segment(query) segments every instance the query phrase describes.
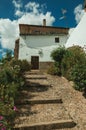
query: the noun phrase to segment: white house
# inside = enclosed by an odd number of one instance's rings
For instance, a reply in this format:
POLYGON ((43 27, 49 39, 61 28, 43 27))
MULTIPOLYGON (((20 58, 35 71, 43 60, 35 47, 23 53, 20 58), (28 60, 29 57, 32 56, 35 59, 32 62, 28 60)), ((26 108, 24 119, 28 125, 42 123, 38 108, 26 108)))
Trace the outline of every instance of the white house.
POLYGON ((43 23, 43 25, 41 26, 36 25, 32 25, 20 24, 19 27, 20 32, 20 36, 19 40, 16 41, 16 45, 15 50, 16 57, 22 60, 22 59, 26 59, 27 61, 31 63, 32 69, 44 69, 48 67, 53 62, 50 56, 51 53, 53 49, 57 48, 57 47, 65 45, 66 41, 67 41, 69 28, 58 27, 46 26, 46 21, 44 18, 43 23), (18 48, 18 42, 19 44, 19 51, 18 48))

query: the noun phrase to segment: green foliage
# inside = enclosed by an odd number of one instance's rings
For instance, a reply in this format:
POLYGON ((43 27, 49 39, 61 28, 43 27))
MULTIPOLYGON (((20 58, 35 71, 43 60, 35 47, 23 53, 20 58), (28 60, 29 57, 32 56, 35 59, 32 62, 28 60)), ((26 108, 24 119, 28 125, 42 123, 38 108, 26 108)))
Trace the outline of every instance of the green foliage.
POLYGON ((10 83, 14 80, 14 73, 13 72, 15 71, 11 68, 13 67, 7 66, 4 68, 4 66, 0 72, 0 83, 6 85, 10 83))
POLYGON ((24 77, 23 76, 24 72, 30 70, 30 66, 28 62, 26 60, 20 61, 22 60, 16 60, 12 58, 8 55, 2 60, 2 63, 0 67, 0 117, 1 115, 4 119, 5 120, 1 120, 0 123, 1 124, 0 129, 2 128, 6 128, 7 130, 11 130, 12 118, 13 120, 16 114, 17 109, 15 105, 15 98, 16 100, 20 91, 23 87, 25 83, 24 77))
POLYGON ((75 84, 75 89, 82 91, 86 91, 86 54, 83 49, 84 48, 82 48, 79 46, 75 46, 71 47, 67 49, 63 48, 59 48, 53 51, 51 55, 51 56, 55 62, 54 61, 54 66, 49 70, 51 73, 59 75, 60 74, 70 80, 73 80, 75 84))
POLYGON ((12 59, 10 63, 10 65, 14 68, 15 68, 19 69, 20 73, 24 73, 26 71, 30 71, 31 69, 31 67, 27 60, 20 60, 12 59))
POLYGON ((82 64, 85 60, 86 58, 84 50, 80 47, 78 46, 74 46, 69 48, 68 48, 62 60, 62 65, 61 63, 62 67, 62 75, 66 77, 67 79, 71 80, 71 72, 73 68, 76 64, 82 64))
POLYGON ((51 56, 54 61, 59 62, 59 65, 61 63, 65 53, 66 53, 66 50, 63 46, 62 48, 60 47, 52 51, 51 56))
POLYGON ((65 54, 63 59, 62 60, 61 69, 62 67, 62 75, 69 79, 70 74, 73 64, 72 59, 73 55, 68 49, 65 54))
POLYGON ((21 71, 23 72, 32 70, 31 69, 31 67, 27 60, 22 60, 21 65, 21 71))
POLYGON ((75 89, 76 89, 80 91, 82 91, 86 90, 86 60, 83 64, 79 64, 75 65, 71 73, 71 77, 75 84, 75 87, 74 85, 75 89))
POLYGON ((15 104, 14 105, 14 101, 17 97, 20 89, 23 87, 24 83, 24 79, 21 74, 21 76, 18 75, 20 75, 20 71, 19 71, 18 67, 14 67, 14 69, 10 64, 10 62, 5 62, 7 63, 4 63, 1 70, 0 71, 0 115, 4 117, 4 122, 2 123, 2 127, 4 127, 6 127, 7 130, 9 125, 9 130, 10 130, 12 122, 12 120, 15 116, 16 113, 13 108, 14 108, 15 104), (10 122, 6 124, 5 125, 5 126, 4 125, 5 122, 10 122))
POLYGON ((86 57, 86 55, 82 47, 78 46, 74 46, 67 49, 72 53, 72 56, 73 54, 71 61, 72 59, 73 64, 75 64, 78 63, 76 64, 82 63, 83 63, 83 62, 86 57))
POLYGON ((62 72, 61 68, 62 70, 61 66, 63 58, 66 52, 66 49, 64 47, 60 47, 52 51, 51 56, 52 58, 55 62, 55 68, 58 68, 54 70, 58 71, 56 72, 59 76, 63 73, 62 72))
POLYGON ((3 58, 2 58, 1 62, 4 63, 9 62, 7 61, 11 61, 12 57, 12 51, 8 50, 5 57, 3 58))
POLYGON ((11 130, 10 124, 5 117, 1 116, 0 117, 0 130, 11 130))

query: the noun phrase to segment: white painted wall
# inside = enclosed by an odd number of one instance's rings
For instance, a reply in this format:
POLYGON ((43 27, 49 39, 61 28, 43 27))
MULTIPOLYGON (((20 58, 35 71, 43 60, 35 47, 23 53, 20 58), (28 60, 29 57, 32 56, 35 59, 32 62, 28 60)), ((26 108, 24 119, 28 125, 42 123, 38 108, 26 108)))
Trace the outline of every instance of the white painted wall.
POLYGON ((38 47, 43 47, 47 46, 56 45, 65 44, 67 40, 67 39, 66 35, 52 36, 47 35, 49 36, 44 35, 46 36, 41 35, 37 35, 35 36, 22 36, 20 42, 21 44, 25 44, 24 43, 29 47, 37 48, 38 47), (60 41, 59 43, 55 43, 55 37, 59 37, 60 41))
POLYGON ((21 36, 20 39, 19 55, 19 59, 27 59, 30 63, 31 59, 31 56, 39 56, 39 61, 44 62, 48 61, 52 61, 51 57, 50 56, 50 55, 52 51, 53 50, 61 45, 65 45, 65 44, 67 40, 67 35, 51 36, 50 35, 48 36, 38 35, 34 36, 30 35, 32 36, 21 36), (60 42, 59 43, 55 43, 55 37, 59 37, 60 42), (40 52, 43 54, 38 53, 40 52))

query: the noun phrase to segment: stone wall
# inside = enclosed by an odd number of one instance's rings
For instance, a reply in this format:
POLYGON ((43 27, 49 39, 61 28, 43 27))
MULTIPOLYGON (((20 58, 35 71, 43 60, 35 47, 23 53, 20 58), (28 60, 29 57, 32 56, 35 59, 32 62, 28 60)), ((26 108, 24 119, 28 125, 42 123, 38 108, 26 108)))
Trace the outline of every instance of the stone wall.
POLYGON ((39 70, 46 70, 44 71, 48 70, 48 68, 54 64, 53 62, 40 62, 39 65, 39 70))
POLYGON ((15 59, 18 59, 19 53, 19 40, 18 38, 15 42, 14 55, 15 59))

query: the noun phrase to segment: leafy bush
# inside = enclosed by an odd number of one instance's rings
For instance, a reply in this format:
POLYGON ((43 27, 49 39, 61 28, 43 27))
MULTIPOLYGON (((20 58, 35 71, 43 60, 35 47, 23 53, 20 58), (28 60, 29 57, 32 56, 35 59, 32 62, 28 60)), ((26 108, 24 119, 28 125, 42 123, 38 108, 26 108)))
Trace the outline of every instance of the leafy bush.
POLYGON ((54 61, 61 63, 62 60, 66 51, 67 50, 63 47, 60 47, 52 51, 51 56, 54 61))
MULTIPOLYGON (((8 86, 15 86, 17 89, 22 86, 22 82, 24 82, 24 80, 22 76, 20 76, 20 70, 18 66, 17 68, 17 66, 13 68, 13 67, 9 65, 11 64, 6 64, 2 69, 0 72, 1 72, 0 75, 0 84, 2 84, 6 86, 7 87, 8 86), (16 85, 14 85, 14 84, 15 84, 16 85)), ((24 86, 24 83, 23 84, 24 86)))
POLYGON ((60 75, 62 74, 62 70, 61 66, 63 58, 66 52, 66 49, 64 47, 60 47, 52 51, 51 56, 52 58, 55 62, 55 68, 58 68, 54 70, 58 71, 56 72, 59 76, 60 75))
POLYGON ((62 65, 61 63, 62 67, 61 65, 62 69, 62 75, 66 77, 66 78, 70 80, 71 78, 71 72, 73 68, 76 64, 82 64, 85 60, 86 58, 84 50, 80 47, 78 46, 75 46, 68 48, 62 60, 62 65))
POLYGON ((1 67, 0 72, 0 117, 4 118, 0 120, 0 129, 4 129, 11 130, 12 119, 14 118, 16 113, 17 109, 15 105, 15 100, 18 96, 20 90, 21 90, 25 83, 24 79, 23 74, 25 71, 30 70, 30 66, 26 60, 20 61, 22 60, 16 60, 12 58, 13 59, 7 60, 7 58, 6 58, 2 60, 2 63, 0 67, 1 67))
POLYGON ((86 54, 82 47, 78 46, 74 46, 67 49, 72 53, 73 56, 71 60, 72 60, 73 64, 83 63, 84 59, 85 61, 86 55, 86 54))
POLYGON ((7 50, 6 56, 5 57, 1 59, 1 62, 5 63, 12 60, 12 51, 11 50, 7 50))
POLYGON ((6 118, 4 116, 0 115, 0 130, 11 130, 10 124, 8 123, 6 118))
POLYGON ((82 91, 86 91, 86 54, 83 49, 82 47, 78 46, 74 46, 67 49, 63 48, 58 48, 52 52, 51 56, 55 62, 54 61, 54 66, 49 70, 51 73, 59 75, 60 74, 61 74, 65 77, 70 80, 73 80, 75 84, 75 89, 82 91))
POLYGON ((27 60, 20 60, 12 59, 10 63, 10 64, 13 68, 17 67, 18 68, 19 66, 20 73, 24 73, 26 71, 30 71, 31 69, 31 67, 27 60))
POLYGON ((62 69, 62 75, 68 79, 69 79, 71 70, 73 66, 73 64, 72 60, 73 54, 68 50, 66 50, 66 52, 62 60, 61 69, 62 67, 61 71, 62 69))
POLYGON ((5 120, 1 120, 1 126, 0 128, 5 128, 11 130, 12 119, 15 117, 16 113, 15 109, 13 108, 15 108, 15 104, 14 100, 17 98, 19 91, 22 87, 24 84, 24 80, 22 76, 20 77, 19 78, 20 73, 19 75, 19 70, 17 68, 13 68, 8 62, 6 63, 5 63, 0 71, 0 117, 1 115, 4 119, 5 120))
POLYGON ((22 60, 21 65, 21 71, 23 72, 32 70, 31 69, 31 67, 27 60, 22 60))
POLYGON ((80 91, 85 91, 86 89, 86 62, 82 63, 84 64, 79 64, 75 65, 71 73, 71 78, 74 82, 75 84, 74 88, 80 91))

